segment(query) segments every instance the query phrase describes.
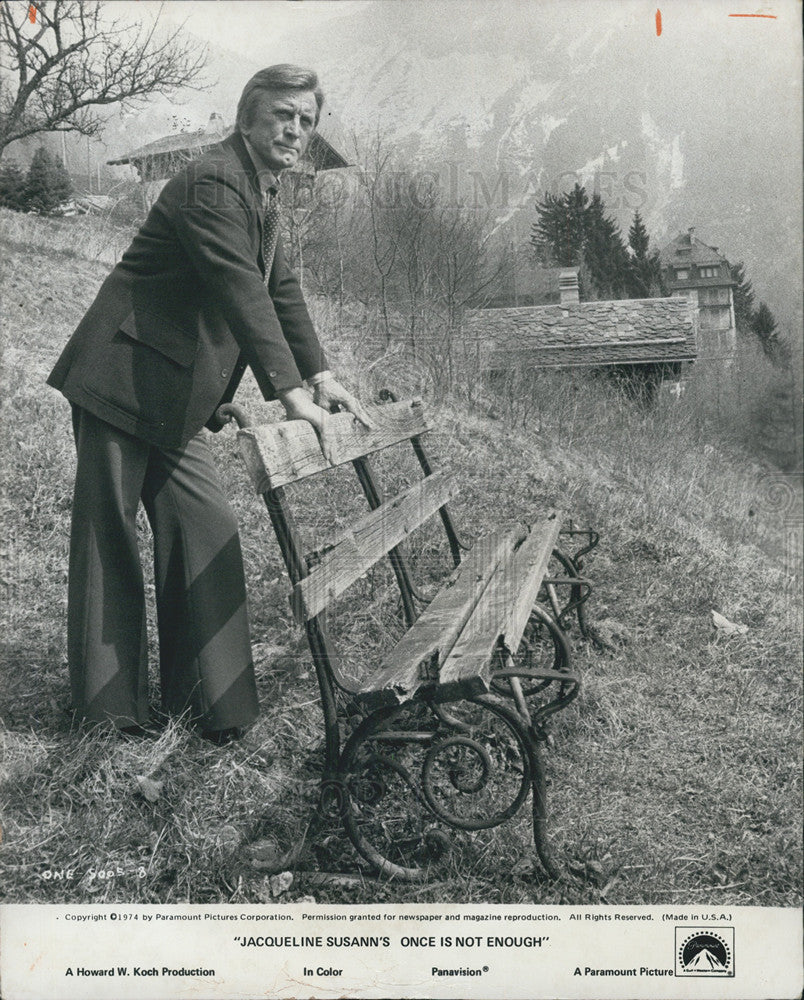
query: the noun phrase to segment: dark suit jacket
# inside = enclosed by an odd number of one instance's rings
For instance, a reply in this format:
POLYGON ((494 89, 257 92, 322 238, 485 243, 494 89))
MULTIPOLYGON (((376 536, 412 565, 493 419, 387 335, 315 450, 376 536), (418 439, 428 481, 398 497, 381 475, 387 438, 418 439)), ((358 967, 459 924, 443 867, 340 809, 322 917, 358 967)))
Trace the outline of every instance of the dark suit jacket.
POLYGON ((127 251, 105 281, 47 380, 73 402, 113 425, 163 448, 181 447, 205 425, 218 429, 213 415, 218 405, 232 398, 247 364, 251 367, 265 399, 301 384, 302 380, 327 367, 296 278, 286 263, 280 240, 266 288, 262 255, 262 203, 256 172, 241 137, 236 133, 168 182, 127 251))

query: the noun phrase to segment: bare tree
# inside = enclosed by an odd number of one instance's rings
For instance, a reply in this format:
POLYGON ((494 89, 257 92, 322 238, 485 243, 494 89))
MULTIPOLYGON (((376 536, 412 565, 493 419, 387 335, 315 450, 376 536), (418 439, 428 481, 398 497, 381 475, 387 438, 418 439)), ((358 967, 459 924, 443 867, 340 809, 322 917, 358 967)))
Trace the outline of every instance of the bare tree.
POLYGON ((304 282, 305 252, 309 236, 319 214, 319 204, 314 192, 314 179, 304 174, 290 172, 282 190, 283 230, 284 243, 291 267, 295 270, 300 281, 304 282))
POLYGON ((440 197, 435 176, 428 172, 415 174, 397 173, 397 186, 394 199, 385 208, 386 227, 397 250, 396 269, 408 306, 408 342, 416 356, 419 326, 425 323, 425 314, 432 299, 430 281, 435 264, 434 222, 438 212, 440 197))
POLYGON ((461 203, 442 203, 433 220, 435 255, 438 265, 434 272, 436 280, 436 294, 445 309, 448 331, 456 331, 460 326, 464 308, 471 303, 475 307, 483 306, 499 284, 505 272, 512 267, 510 257, 503 247, 495 252, 493 245, 494 230, 490 213, 480 214, 461 203))
POLYGON ((388 297, 389 278, 394 268, 397 254, 397 243, 387 224, 387 205, 393 203, 397 195, 397 179, 392 171, 393 154, 379 128, 368 141, 362 143, 355 132, 351 137, 356 162, 360 168, 359 179, 364 190, 369 223, 371 255, 379 281, 380 306, 386 341, 386 345, 390 344, 391 336, 388 297))
POLYGON ((137 28, 108 15, 113 5, 73 0, 34 3, 3 0, 0 6, 0 154, 13 141, 43 132, 74 131, 87 136, 96 135, 103 125, 100 107, 135 101, 151 94, 166 94, 180 87, 198 87, 207 56, 206 50, 181 37, 181 27, 162 35, 157 32, 158 19, 149 26, 137 28))
POLYGON ((445 377, 448 385, 452 385, 457 361, 465 367, 472 362, 477 344, 463 339, 461 331, 464 310, 468 307, 482 307, 498 287, 504 274, 512 265, 506 249, 493 246, 494 229, 490 212, 480 214, 463 204, 441 201, 431 218, 433 263, 431 297, 440 308, 441 327, 440 348, 441 356, 446 365, 445 377))
POLYGON ((355 220, 355 212, 350 210, 351 206, 342 198, 337 196, 331 200, 330 216, 338 269, 337 284, 339 315, 342 320, 345 298, 345 237, 353 231, 355 220))
POLYGON ((340 170, 318 175, 313 191, 314 204, 308 217, 309 222, 305 232, 305 258, 309 273, 313 275, 319 289, 337 298, 340 315, 342 318, 348 283, 349 290, 356 294, 354 270, 365 270, 365 253, 354 248, 367 242, 367 235, 360 227, 361 215, 356 204, 357 178, 343 174, 340 170))

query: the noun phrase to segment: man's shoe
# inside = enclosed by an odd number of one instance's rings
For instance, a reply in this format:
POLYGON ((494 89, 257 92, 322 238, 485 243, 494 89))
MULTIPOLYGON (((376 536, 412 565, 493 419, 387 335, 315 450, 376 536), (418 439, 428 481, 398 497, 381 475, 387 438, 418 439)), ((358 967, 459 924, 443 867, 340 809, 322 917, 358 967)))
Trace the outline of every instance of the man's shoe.
POLYGON ((201 738, 219 747, 226 746, 241 739, 243 735, 243 730, 237 726, 219 730, 208 730, 200 732, 201 738))

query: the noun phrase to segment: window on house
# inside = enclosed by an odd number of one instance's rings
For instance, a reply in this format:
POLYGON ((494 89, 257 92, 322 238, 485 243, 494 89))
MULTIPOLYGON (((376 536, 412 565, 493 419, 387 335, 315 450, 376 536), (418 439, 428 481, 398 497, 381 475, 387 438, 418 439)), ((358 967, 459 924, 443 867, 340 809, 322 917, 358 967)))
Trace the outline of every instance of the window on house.
POLYGON ((718 266, 703 266, 699 268, 700 277, 705 278, 712 278, 718 275, 718 266))
POLYGON ((689 278, 689 269, 685 268, 676 268, 675 274, 676 280, 685 280, 689 278))

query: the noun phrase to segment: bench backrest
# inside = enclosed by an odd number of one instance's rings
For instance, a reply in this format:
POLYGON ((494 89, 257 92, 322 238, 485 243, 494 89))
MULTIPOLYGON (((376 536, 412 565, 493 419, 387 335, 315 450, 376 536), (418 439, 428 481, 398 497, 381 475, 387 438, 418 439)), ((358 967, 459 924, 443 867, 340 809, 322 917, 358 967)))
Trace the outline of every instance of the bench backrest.
POLYGON ((376 428, 368 430, 349 413, 332 414, 328 431, 334 458, 331 466, 323 456, 316 433, 309 422, 298 420, 243 429, 238 432, 238 447, 257 492, 279 499, 285 486, 352 461, 355 466, 372 510, 312 552, 300 554, 307 569, 296 574, 291 599, 294 615, 301 624, 315 617, 386 555, 396 556, 395 570, 401 588, 398 545, 436 513, 440 511, 449 535, 451 530, 445 504, 459 493, 454 479, 442 471, 431 472, 418 438, 432 428, 420 399, 415 399, 367 408, 376 428), (393 498, 379 502, 366 456, 410 439, 426 475, 393 498))

